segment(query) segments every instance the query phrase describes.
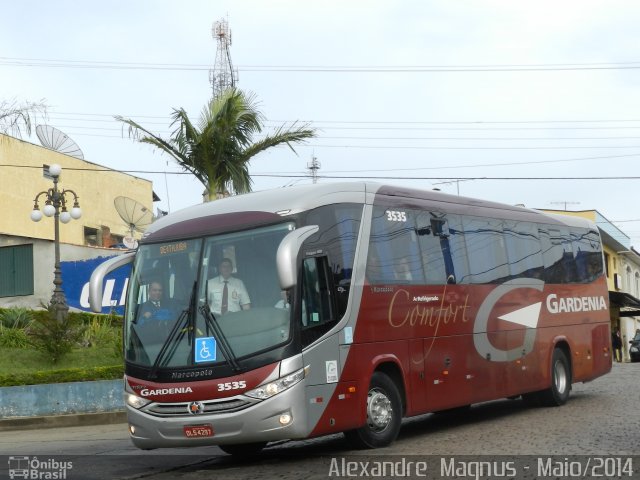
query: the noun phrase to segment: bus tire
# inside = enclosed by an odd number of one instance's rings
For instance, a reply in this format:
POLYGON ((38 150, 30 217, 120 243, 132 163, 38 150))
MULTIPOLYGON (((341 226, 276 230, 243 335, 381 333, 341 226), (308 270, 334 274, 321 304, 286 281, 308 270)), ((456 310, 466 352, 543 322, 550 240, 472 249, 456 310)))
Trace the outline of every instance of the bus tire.
POLYGON ((388 376, 381 372, 375 372, 372 376, 367 396, 367 421, 363 427, 346 432, 345 435, 350 444, 356 448, 363 449, 379 448, 387 446, 395 440, 399 432, 403 415, 401 395, 394 381, 388 376))
POLYGON ((562 349, 557 348, 553 351, 551 366, 551 384, 550 388, 541 392, 540 399, 543 406, 559 406, 563 405, 567 402, 570 393, 572 380, 571 367, 566 354, 562 349))
POLYGON ((228 454, 235 456, 248 456, 255 455, 261 452, 264 447, 266 446, 266 442, 258 442, 254 443, 239 444, 217 445, 221 450, 228 454))

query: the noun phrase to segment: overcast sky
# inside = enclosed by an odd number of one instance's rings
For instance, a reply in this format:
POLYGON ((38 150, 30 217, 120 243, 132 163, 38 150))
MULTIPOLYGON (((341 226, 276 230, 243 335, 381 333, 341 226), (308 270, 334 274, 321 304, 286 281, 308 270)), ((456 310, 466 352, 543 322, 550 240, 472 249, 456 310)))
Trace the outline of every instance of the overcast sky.
MULTIPOLYGON (((608 177, 640 177, 640 3, 633 1, 457 1, 325 0, 321 1, 105 0, 101 2, 0 0, 0 100, 45 100, 49 108, 48 123, 73 137, 87 160, 115 169, 148 172, 134 174, 153 181, 161 209, 173 211, 200 202, 203 188, 193 177, 173 174, 181 170, 166 155, 131 140, 112 116, 124 115, 160 134, 168 135, 172 108, 185 108, 194 120, 212 95, 208 69, 213 67, 217 46, 210 32, 215 21, 227 17, 232 33, 231 57, 239 75, 239 87, 256 95, 269 127, 299 120, 318 129, 318 138, 296 148, 298 156, 282 146, 255 158, 250 167, 255 190, 312 182, 303 176, 313 154, 321 164, 320 177, 375 176, 396 183, 531 207, 579 210, 596 209, 630 236, 635 247, 640 243, 640 214, 637 209, 640 180, 533 180, 525 178, 608 177), (480 177, 512 179, 483 179, 441 182, 480 177)), ((319 178, 319 182, 335 182, 336 178, 319 178)), ((35 135, 25 140, 40 144, 35 135)))

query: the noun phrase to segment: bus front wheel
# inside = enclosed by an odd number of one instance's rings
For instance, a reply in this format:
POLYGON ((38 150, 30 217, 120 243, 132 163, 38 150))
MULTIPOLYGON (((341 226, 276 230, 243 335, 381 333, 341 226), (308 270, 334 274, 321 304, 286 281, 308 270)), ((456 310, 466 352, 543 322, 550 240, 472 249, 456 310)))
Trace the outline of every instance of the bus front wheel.
POLYGON ((561 348, 556 348, 553 353, 551 365, 551 387, 541 393, 541 403, 546 406, 560 406, 565 404, 568 400, 571 388, 572 378, 570 362, 565 352, 561 348))
POLYGON ((385 447, 393 442, 399 433, 402 419, 402 402, 399 390, 394 381, 388 376, 381 372, 375 372, 372 376, 367 396, 366 411, 367 415, 366 424, 361 428, 345 432, 346 439, 355 447, 365 449, 385 447))

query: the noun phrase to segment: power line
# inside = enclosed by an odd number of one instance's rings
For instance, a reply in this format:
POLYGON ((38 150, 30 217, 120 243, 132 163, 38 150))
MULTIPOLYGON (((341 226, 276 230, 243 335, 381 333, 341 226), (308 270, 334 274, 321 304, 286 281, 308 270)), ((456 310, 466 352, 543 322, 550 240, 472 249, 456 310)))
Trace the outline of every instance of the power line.
MULTIPOLYGON (((599 176, 577 177, 490 177, 486 176, 468 177, 415 177, 360 175, 324 175, 318 175, 318 178, 337 179, 383 179, 416 180, 466 181, 475 180, 512 180, 535 181, 558 180, 558 181, 569 180, 640 180, 640 176, 599 176)), ((103 172, 109 172, 149 174, 190 175, 194 175, 190 172, 177 172, 162 170, 158 171, 150 170, 119 170, 108 168, 95 168, 65 167, 65 170, 72 171, 103 172)), ((255 173, 250 176, 262 177, 285 178, 309 178, 309 174, 299 174, 255 173)), ((42 166, 35 166, 12 164, 0 164, 0 167, 26 168, 42 170, 42 166)))
MULTIPOLYGON (((351 148, 374 149, 411 149, 434 150, 555 150, 578 149, 631 149, 640 148, 640 145, 596 145, 586 146, 582 145, 574 146, 512 146, 508 147, 468 146, 463 147, 457 146, 432 146, 388 145, 345 145, 307 144, 306 146, 333 148, 351 148)), ((366 138, 350 137, 330 137, 318 136, 317 139, 379 140, 429 140, 425 138, 388 138, 370 137, 366 138)), ((123 131, 120 127, 111 128, 107 127, 84 126, 78 125, 57 125, 61 128, 71 128, 87 130, 116 131, 123 131)), ((487 140, 489 139, 467 138, 464 140, 487 140)), ((155 133, 168 135, 171 132, 165 131, 155 133)), ((632 137, 629 139, 639 139, 640 137, 632 137)), ((449 140, 460 140, 455 138, 449 138, 449 140)), ((519 140, 530 140, 532 139, 522 138, 519 140)), ((592 138, 584 138, 584 140, 592 140, 592 138)), ((120 136, 115 136, 115 138, 123 138, 120 136)), ((504 138, 509 141, 514 139, 504 138)))
MULTIPOLYGON (((553 123, 596 123, 615 122, 619 123, 634 122, 640 122, 640 119, 620 119, 586 120, 525 120, 503 121, 486 121, 482 120, 472 121, 367 121, 333 120, 306 120, 310 122, 321 123, 341 123, 350 124, 354 123, 361 124, 480 124, 530 124, 553 123)), ((269 119, 269 121, 278 122, 282 122, 286 120, 269 119)))
MULTIPOLYGON (((621 155, 609 156, 603 156, 561 159, 545 160, 518 162, 507 162, 499 163, 479 164, 475 165, 471 164, 425 167, 402 168, 386 169, 367 169, 368 172, 401 171, 413 171, 432 170, 453 169, 466 168, 489 167, 518 166, 532 164, 560 163, 567 162, 593 160, 599 160, 621 158, 635 157, 640 156, 640 153, 636 154, 621 155)), ((362 172, 362 170, 344 170, 337 172, 327 172, 330 173, 355 173, 362 172)))
MULTIPOLYGON (((629 140, 640 139, 640 135, 636 136, 606 136, 596 137, 592 136, 586 137, 518 137, 481 137, 477 136, 469 137, 452 136, 444 137, 423 136, 413 137, 351 136, 324 136, 321 138, 336 139, 359 140, 483 140, 507 141, 510 140, 539 140, 543 141, 550 140, 558 141, 567 140, 629 140)), ((112 124, 117 121, 111 115, 101 114, 82 114, 78 113, 75 115, 89 115, 111 117, 107 119, 62 117, 49 116, 48 120, 66 121, 88 123, 107 123, 112 124)), ((153 121, 145 120, 145 124, 169 126, 171 120, 168 118, 164 121, 153 121)), ((410 123, 414 124, 419 123, 452 123, 450 122, 362 122, 363 124, 378 123, 392 123, 397 124, 410 123)), ((265 128, 279 128, 282 123, 292 123, 292 121, 280 121, 274 120, 270 122, 282 122, 276 127, 272 127, 265 124, 265 128)), ((145 118, 166 118, 158 116, 148 116, 145 118)), ((529 122, 512 122, 515 123, 540 123, 535 121, 529 122)), ((332 123, 358 123, 356 122, 340 122, 336 121, 332 123)), ((124 116, 128 118, 136 118, 136 116, 124 116)), ((74 128, 74 124, 66 127, 74 128)), ((629 122, 636 122, 636 120, 629 120, 629 122)), ((316 124, 310 120, 308 123, 316 124)), ((497 123, 508 123, 506 122, 494 122, 497 123)), ((113 129, 114 131, 123 127, 113 129)), ((614 129, 617 127, 606 127, 614 129)))
MULTIPOLYGON (((422 170, 445 169, 470 168, 504 166, 518 166, 532 164, 547 164, 567 162, 595 160, 603 160, 634 157, 640 156, 640 153, 633 153, 631 154, 596 156, 546 160, 519 162, 500 163, 468 165, 425 167, 420 167, 410 168, 406 170, 422 170)), ((80 136, 85 136, 107 138, 122 140, 131 140, 123 136, 105 135, 76 132, 71 131, 70 134, 80 136)), ((298 145, 297 148, 321 148, 325 145, 298 145)), ((367 171, 396 171, 404 169, 396 169, 374 170, 367 171)), ((350 147, 353 148, 374 148, 364 146, 362 147, 350 147)), ((468 150, 475 150, 479 148, 468 148, 468 150)))
POLYGON ((446 127, 361 127, 354 127, 318 126, 318 128, 329 130, 411 130, 446 131, 476 131, 480 132, 485 131, 499 130, 508 131, 536 130, 617 130, 640 129, 640 125, 636 126, 615 126, 611 127, 607 126, 585 127, 511 127, 462 127, 458 128, 446 127))
POLYGON ((475 140, 482 141, 524 141, 528 140, 543 141, 590 140, 639 140, 640 136, 627 136, 605 137, 516 137, 379 137, 381 136, 369 137, 335 136, 322 136, 317 138, 336 140, 379 140, 383 141, 396 140, 432 140, 441 141, 445 140, 464 141, 471 141, 475 140))
MULTIPOLYGON (((415 124, 434 125, 476 125, 519 124, 572 123, 584 124, 585 123, 629 123, 640 122, 640 119, 589 119, 573 120, 569 119, 559 120, 507 120, 489 121, 485 120, 465 121, 441 121, 437 120, 429 121, 409 121, 387 120, 383 121, 369 120, 365 121, 353 120, 318 119, 294 120, 266 119, 266 122, 288 123, 293 122, 306 122, 318 124, 330 123, 345 124, 354 124, 411 125, 415 124)), ((67 112, 51 110, 54 114, 65 115, 98 116, 110 117, 113 120, 114 115, 120 115, 131 118, 144 118, 167 119, 168 116, 132 114, 125 115, 113 113, 75 112, 67 112)))
MULTIPOLYGON (((526 71, 582 71, 605 70, 627 70, 640 68, 640 62, 602 62, 604 63, 561 64, 514 64, 492 65, 403 65, 399 66, 379 65, 358 66, 348 65, 239 65, 238 69, 247 72, 256 72, 287 73, 291 72, 328 73, 418 73, 457 72, 503 72, 526 71)), ((90 69, 131 70, 167 70, 190 71, 206 71, 210 70, 210 65, 198 64, 157 63, 53 59, 10 57, 0 57, 0 66, 90 69)))
POLYGON ((468 147, 440 146, 417 146, 395 145, 338 145, 316 144, 306 144, 305 147, 324 148, 338 148, 361 149, 379 149, 383 150, 394 149, 438 150, 555 150, 578 149, 635 149, 640 148, 640 145, 620 146, 536 146, 504 147, 466 146, 468 147))
MULTIPOLYGON (((471 141, 475 140, 484 141, 524 141, 528 140, 539 141, 555 141, 578 140, 640 140, 640 135, 634 136, 601 136, 597 137, 593 136, 585 137, 525 137, 481 137, 477 136, 467 137, 456 136, 438 137, 429 136, 397 137, 367 136, 324 136, 323 134, 322 139, 341 140, 357 140, 394 141, 398 140, 409 141, 419 140, 436 141, 454 140, 455 141, 471 141)), ((116 120, 62 118, 54 117, 49 117, 49 120, 72 121, 76 121, 86 123, 96 122, 103 123, 114 123, 116 120)), ((145 121, 145 124, 168 126, 168 122, 150 121, 145 121)), ((71 125, 55 125, 61 128, 99 128, 71 125)), ((108 130, 117 131, 122 130, 123 127, 113 127, 108 130)))

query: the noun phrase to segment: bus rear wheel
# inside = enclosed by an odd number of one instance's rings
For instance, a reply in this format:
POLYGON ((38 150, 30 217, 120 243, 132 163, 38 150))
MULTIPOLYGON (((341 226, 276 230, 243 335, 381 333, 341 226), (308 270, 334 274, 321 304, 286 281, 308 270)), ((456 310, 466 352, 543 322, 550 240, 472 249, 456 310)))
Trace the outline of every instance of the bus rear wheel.
POLYGON ((228 454, 235 456, 249 456, 254 455, 260 453, 265 446, 266 446, 266 442, 257 442, 255 443, 238 444, 220 445, 218 446, 221 450, 228 454))
POLYGON ((402 419, 402 402, 399 390, 394 381, 388 376, 381 372, 375 372, 372 376, 367 397, 367 403, 366 407, 367 419, 366 424, 361 428, 345 432, 346 439, 356 448, 365 449, 385 447, 392 443, 398 435, 402 419))
POLYGON ((566 354, 562 349, 556 348, 553 353, 551 365, 551 384, 550 388, 541 392, 540 399, 542 404, 546 406, 560 406, 565 404, 569 397, 572 381, 571 367, 566 354))

